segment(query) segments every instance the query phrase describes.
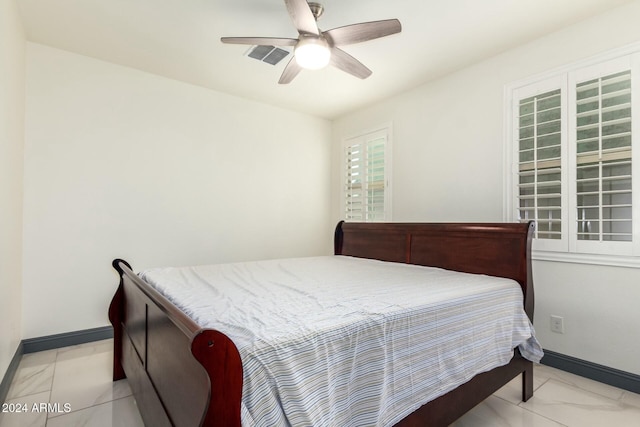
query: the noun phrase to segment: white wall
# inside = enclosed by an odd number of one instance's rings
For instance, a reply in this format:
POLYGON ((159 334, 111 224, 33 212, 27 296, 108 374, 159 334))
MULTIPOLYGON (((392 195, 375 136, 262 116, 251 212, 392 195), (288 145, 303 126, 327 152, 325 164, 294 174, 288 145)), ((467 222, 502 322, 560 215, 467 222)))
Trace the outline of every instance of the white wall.
POLYGON ((21 312, 22 290, 21 279, 22 255, 22 188, 24 133, 24 112, 25 84, 24 80, 25 64, 25 38, 15 0, 0 0, 0 380, 2 379, 21 339, 21 312))
MULTIPOLYGON (((503 89, 507 84, 604 51, 640 40, 640 1, 624 6, 490 59, 335 121, 333 131, 333 185, 332 214, 334 219, 340 218, 340 143, 343 138, 390 121, 393 125, 393 221, 503 221, 503 89)), ((534 261, 536 306, 535 325, 542 344, 547 349, 640 375, 640 342, 637 332, 640 316, 636 301, 640 301, 640 269, 604 267, 534 261), (564 316, 566 333, 560 336, 549 331, 549 314, 564 316)))
POLYGON ((27 43, 27 78, 24 201, 24 339, 108 325, 107 308, 117 284, 117 276, 109 264, 116 256, 128 260, 137 271, 152 266, 185 265, 265 258, 330 254, 333 226, 329 221, 331 128, 329 121, 265 105, 33 43, 27 43))

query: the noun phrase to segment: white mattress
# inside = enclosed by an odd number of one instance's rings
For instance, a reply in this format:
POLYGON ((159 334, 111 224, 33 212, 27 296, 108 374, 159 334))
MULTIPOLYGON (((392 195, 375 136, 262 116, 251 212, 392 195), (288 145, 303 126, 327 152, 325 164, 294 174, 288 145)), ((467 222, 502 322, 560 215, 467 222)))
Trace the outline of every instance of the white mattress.
POLYGON ((339 256, 328 256, 190 267, 151 269, 139 274, 203 327, 216 329, 230 336, 240 352, 244 370, 242 426, 358 426, 391 426, 427 402, 466 382, 477 374, 508 363, 516 346, 524 356, 537 363, 543 355, 529 320, 523 310, 521 288, 513 280, 454 272, 433 268, 339 256))

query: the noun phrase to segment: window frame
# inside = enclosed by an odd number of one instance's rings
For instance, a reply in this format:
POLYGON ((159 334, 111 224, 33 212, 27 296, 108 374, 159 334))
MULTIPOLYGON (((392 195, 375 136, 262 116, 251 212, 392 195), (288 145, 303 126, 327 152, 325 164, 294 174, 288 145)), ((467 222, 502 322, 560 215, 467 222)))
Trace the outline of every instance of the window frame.
POLYGON ((505 178, 503 192, 503 220, 508 221, 518 220, 519 149, 517 136, 519 131, 518 115, 519 100, 549 90, 560 88, 562 93, 563 110, 562 127, 562 214, 563 243, 533 239, 533 259, 541 260, 631 267, 640 268, 640 43, 634 43, 586 59, 565 65, 544 73, 505 85, 504 90, 504 140, 503 159, 505 167, 505 178), (576 206, 576 174, 575 121, 570 114, 575 108, 575 92, 575 83, 584 81, 583 76, 593 75, 593 70, 599 67, 605 70, 614 69, 626 60, 632 71, 632 149, 632 240, 627 246, 627 250, 613 252, 592 247, 620 246, 618 245, 597 245, 583 244, 592 242, 578 241, 574 223, 577 219, 576 206), (568 160, 574 155, 573 161, 568 160))
POLYGON ((373 220, 365 218, 357 221, 362 222, 387 222, 392 220, 392 125, 389 123, 372 129, 360 132, 355 135, 342 138, 341 151, 341 179, 340 184, 341 188, 340 192, 341 196, 341 218, 347 221, 356 221, 356 220, 346 218, 347 190, 345 185, 347 180, 346 155, 347 148, 359 142, 363 142, 368 139, 385 136, 384 165, 384 215, 382 219, 377 219, 373 220))

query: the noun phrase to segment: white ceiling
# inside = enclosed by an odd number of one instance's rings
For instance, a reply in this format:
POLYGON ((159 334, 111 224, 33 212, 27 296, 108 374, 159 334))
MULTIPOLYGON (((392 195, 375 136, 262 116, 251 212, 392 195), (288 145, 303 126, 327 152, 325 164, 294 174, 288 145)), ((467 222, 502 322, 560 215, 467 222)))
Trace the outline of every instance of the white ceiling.
POLYGON ((208 88, 327 118, 332 118, 401 92, 478 61, 633 0, 322 0, 326 11, 319 21, 320 28, 324 30, 359 22, 395 18, 401 21, 404 30, 399 34, 342 48, 373 70, 373 75, 364 81, 330 67, 317 71, 303 71, 290 85, 278 85, 278 79, 289 57, 275 66, 246 57, 247 46, 221 44, 221 36, 268 36, 297 38, 297 33, 290 20, 283 0, 18 0, 28 40, 208 88))

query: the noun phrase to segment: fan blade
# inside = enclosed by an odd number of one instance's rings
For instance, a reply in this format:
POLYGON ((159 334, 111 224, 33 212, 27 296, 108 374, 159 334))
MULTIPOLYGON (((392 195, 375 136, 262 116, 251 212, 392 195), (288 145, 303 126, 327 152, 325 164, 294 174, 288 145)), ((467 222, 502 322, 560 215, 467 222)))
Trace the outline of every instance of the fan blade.
POLYGON ((337 68, 361 79, 365 79, 371 75, 373 72, 359 61, 344 51, 336 47, 331 47, 331 58, 330 63, 337 68))
POLYGON ((266 46, 294 46, 298 41, 297 39, 283 38, 255 37, 222 37, 221 40, 223 43, 232 44, 253 45, 266 46))
POLYGON ((396 19, 385 20, 369 22, 354 24, 336 28, 323 32, 324 37, 333 45, 338 46, 358 43, 394 34, 401 32, 401 23, 396 19))
POLYGON ((320 35, 315 18, 306 0, 285 0, 285 3, 291 18, 298 32, 317 35, 320 35))
POLYGON ((285 68, 282 74, 278 83, 281 84, 288 84, 299 74, 302 69, 298 64, 293 56, 285 68))

